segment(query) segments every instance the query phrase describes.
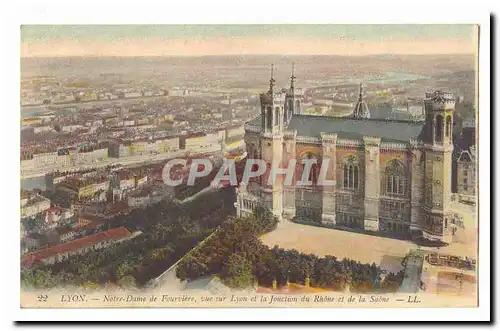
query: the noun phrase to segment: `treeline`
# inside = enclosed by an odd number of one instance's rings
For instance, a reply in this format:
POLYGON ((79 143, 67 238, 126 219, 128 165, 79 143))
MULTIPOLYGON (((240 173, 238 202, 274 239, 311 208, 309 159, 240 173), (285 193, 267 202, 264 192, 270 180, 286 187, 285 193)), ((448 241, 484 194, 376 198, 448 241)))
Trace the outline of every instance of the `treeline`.
POLYGON ((21 273, 22 284, 27 287, 38 287, 43 288, 56 286, 69 285, 92 287, 100 287, 107 284, 125 287, 144 285, 151 279, 159 275, 210 234, 234 212, 234 192, 229 188, 218 192, 207 193, 195 200, 181 205, 175 205, 163 202, 147 208, 134 210, 129 214, 118 217, 110 221, 107 227, 125 226, 133 231, 143 231, 142 235, 114 246, 80 255, 75 255, 62 262, 47 266, 43 265, 34 270, 24 268, 21 273))
POLYGON ((275 247, 271 249, 263 244, 259 238, 260 235, 276 228, 278 221, 270 212, 261 208, 253 216, 229 221, 223 224, 212 237, 207 240, 202 246, 189 253, 177 267, 177 277, 183 280, 192 280, 206 276, 218 275, 225 284, 233 288, 245 288, 253 286, 257 283, 261 286, 271 287, 275 281, 278 286, 285 285, 289 282, 304 284, 308 283, 312 286, 341 291, 347 288, 354 292, 391 292, 396 291, 402 281, 403 273, 384 275, 381 269, 374 264, 364 264, 348 259, 338 260, 333 256, 327 256, 320 258, 314 255, 301 253, 295 250, 286 250, 275 247))

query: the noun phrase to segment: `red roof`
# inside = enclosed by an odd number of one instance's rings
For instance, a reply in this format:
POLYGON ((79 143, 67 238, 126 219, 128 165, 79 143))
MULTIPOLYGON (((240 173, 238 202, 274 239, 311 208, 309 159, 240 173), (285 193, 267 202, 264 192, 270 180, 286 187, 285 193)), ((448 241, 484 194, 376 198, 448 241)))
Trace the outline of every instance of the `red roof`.
POLYGON ((87 224, 79 227, 78 226, 76 230, 77 232, 85 230, 94 229, 100 226, 105 224, 105 221, 101 220, 96 220, 94 221, 89 221, 91 222, 87 224))
POLYGON ((21 260, 23 265, 28 266, 35 262, 42 261, 53 256, 77 250, 105 241, 122 239, 130 236, 132 234, 127 229, 123 227, 114 228, 104 232, 100 232, 89 236, 73 240, 69 242, 34 252, 23 255, 21 260))
POLYGON ((113 228, 108 230, 104 232, 110 239, 119 239, 123 237, 127 237, 131 235, 131 234, 127 229, 123 227, 118 227, 120 228, 113 228))
POLYGON ((56 206, 53 206, 49 208, 44 211, 49 212, 55 213, 59 211, 63 211, 61 210, 63 209, 56 206))
POLYGON ((195 138, 202 137, 206 136, 206 133, 202 132, 191 132, 187 133, 185 137, 186 139, 189 138, 195 138))

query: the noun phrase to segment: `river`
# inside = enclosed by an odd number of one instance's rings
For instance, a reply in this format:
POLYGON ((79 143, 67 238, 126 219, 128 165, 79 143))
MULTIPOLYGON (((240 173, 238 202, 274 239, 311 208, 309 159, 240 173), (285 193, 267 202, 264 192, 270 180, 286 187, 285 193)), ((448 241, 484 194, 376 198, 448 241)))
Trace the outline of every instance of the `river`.
POLYGON ((387 72, 386 74, 385 72, 385 77, 381 77, 367 78, 366 81, 372 83, 388 83, 404 81, 411 81, 424 79, 428 79, 429 77, 409 73, 405 72, 387 72))
POLYGON ((352 77, 338 76, 332 77, 318 84, 317 82, 313 81, 306 81, 307 85, 310 85, 315 88, 319 88, 327 86, 332 85, 332 87, 336 85, 347 84, 357 84, 361 83, 380 84, 392 83, 425 79, 431 78, 430 77, 414 74, 406 72, 387 72, 382 75, 376 76, 356 77, 352 77))
POLYGON ((48 106, 41 105, 37 105, 21 106, 21 118, 30 117, 38 113, 50 112, 51 110, 47 107, 62 109, 66 107, 69 108, 84 108, 103 107, 122 106, 131 103, 139 101, 148 101, 153 100, 164 99, 166 96, 147 96, 143 97, 133 98, 128 98, 108 100, 95 100, 79 102, 68 103, 52 104, 48 106))
POLYGON ((39 113, 43 113, 51 111, 46 107, 41 105, 39 106, 33 106, 21 107, 21 118, 26 118, 31 117, 39 113))
POLYGON ((36 189, 46 190, 45 180, 45 176, 39 176, 41 177, 36 177, 24 179, 21 179, 21 189, 31 190, 36 189))

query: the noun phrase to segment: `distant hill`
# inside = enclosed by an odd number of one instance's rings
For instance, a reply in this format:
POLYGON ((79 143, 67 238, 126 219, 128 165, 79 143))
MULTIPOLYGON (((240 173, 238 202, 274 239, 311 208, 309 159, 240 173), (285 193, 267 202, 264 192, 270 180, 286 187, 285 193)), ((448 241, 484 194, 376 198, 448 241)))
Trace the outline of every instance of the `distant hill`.
POLYGON ((288 86, 292 63, 295 65, 298 86, 313 85, 317 82, 325 82, 337 77, 384 77, 390 72, 397 72, 409 75, 431 77, 446 77, 450 75, 465 75, 452 79, 468 81, 467 86, 473 81, 474 61, 471 55, 458 55, 386 56, 335 56, 325 55, 307 56, 246 55, 242 56, 166 57, 100 57, 40 58, 21 58, 21 76, 48 75, 71 81, 75 79, 87 82, 92 86, 104 86, 117 84, 124 81, 141 81, 166 87, 188 86, 225 87, 235 86, 243 88, 259 88, 268 86, 271 63, 275 65, 275 77, 278 87, 288 86))

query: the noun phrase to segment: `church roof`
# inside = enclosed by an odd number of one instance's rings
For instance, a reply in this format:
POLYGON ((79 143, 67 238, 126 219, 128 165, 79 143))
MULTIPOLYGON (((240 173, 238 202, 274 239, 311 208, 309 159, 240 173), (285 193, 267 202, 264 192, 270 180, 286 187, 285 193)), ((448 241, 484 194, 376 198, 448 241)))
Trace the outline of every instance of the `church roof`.
MULTIPOLYGON (((363 136, 380 137, 382 141, 389 142, 409 142, 410 139, 424 140, 424 133, 427 132, 425 122, 376 119, 334 118, 336 117, 308 115, 293 115, 288 126, 288 130, 297 130, 297 136, 304 136, 319 137, 322 132, 327 133, 337 133, 338 137, 344 139, 356 139, 361 140, 363 136)), ((259 116, 250 121, 249 124, 260 127, 261 123, 261 117, 259 116)))
POLYGON ((394 141, 407 142, 411 139, 423 139, 421 135, 423 131, 424 122, 399 121, 393 121, 381 119, 365 119, 343 118, 336 118, 320 116, 294 115, 291 120, 288 128, 297 130, 299 136, 320 136, 321 132, 330 133, 337 133, 339 138, 350 139, 360 139, 364 136, 380 137, 382 141, 394 141))
POLYGON ((260 128, 261 124, 261 115, 258 115, 258 116, 252 119, 245 123, 255 126, 259 126, 260 128))

